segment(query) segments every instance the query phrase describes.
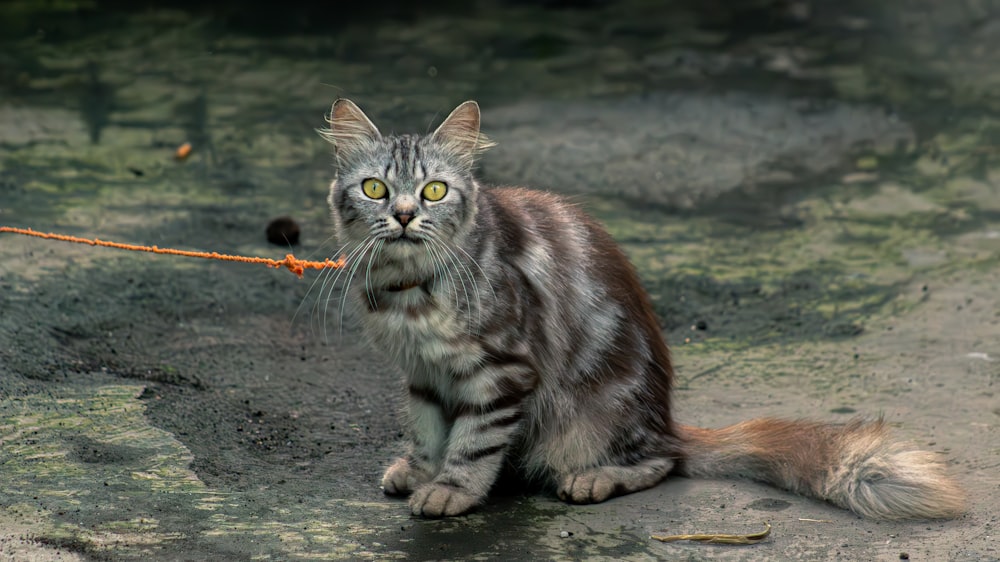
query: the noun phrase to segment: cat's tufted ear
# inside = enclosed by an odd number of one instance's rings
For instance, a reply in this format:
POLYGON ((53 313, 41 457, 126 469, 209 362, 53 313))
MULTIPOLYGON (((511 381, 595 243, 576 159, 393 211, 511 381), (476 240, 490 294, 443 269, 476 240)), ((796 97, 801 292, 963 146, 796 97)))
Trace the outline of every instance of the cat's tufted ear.
POLYGON ((477 102, 469 100, 461 104, 455 109, 451 113, 435 131, 432 136, 434 140, 443 144, 458 157, 466 167, 471 169, 477 155, 496 144, 480 132, 480 110, 477 102))
POLYGON ((381 139, 381 135, 376 127, 358 106, 348 99, 342 98, 334 102, 328 119, 329 129, 319 130, 319 134, 334 145, 336 149, 338 160, 349 158, 365 145, 381 139))

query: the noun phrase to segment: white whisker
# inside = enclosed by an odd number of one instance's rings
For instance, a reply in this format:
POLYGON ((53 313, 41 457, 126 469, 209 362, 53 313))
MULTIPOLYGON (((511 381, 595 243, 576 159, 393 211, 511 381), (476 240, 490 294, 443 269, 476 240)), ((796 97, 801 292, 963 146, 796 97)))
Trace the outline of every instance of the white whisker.
POLYGON ((496 294, 489 277, 485 270, 480 266, 476 259, 472 256, 463 248, 461 246, 455 245, 454 248, 456 248, 468 257, 469 261, 477 268, 482 275, 483 279, 486 281, 494 300, 496 300, 496 294))
MULTIPOLYGON (((476 306, 478 319, 476 333, 479 334, 479 329, 482 325, 483 305, 482 307, 481 291, 478 283, 472 271, 451 248, 450 244, 442 243, 441 246, 450 256, 450 261, 456 266, 458 273, 461 279, 463 273, 468 280, 472 287, 473 292, 476 298, 476 306)), ((467 306, 470 314, 469 321, 471 325, 471 312, 472 304, 468 299, 468 293, 466 293, 467 306)), ((492 286, 484 273, 484 278, 492 293, 493 291, 492 286)), ((465 282, 463 278, 463 287, 465 286, 465 282)))
POLYGON ((482 310, 478 284, 474 277, 472 277, 471 272, 447 246, 444 243, 440 244, 441 249, 445 251, 448 259, 453 265, 456 272, 461 283, 466 302, 467 317, 466 321, 469 333, 478 333, 482 322, 482 310), (472 314, 473 304, 469 297, 469 292, 468 285, 471 285, 472 292, 476 299, 476 310, 478 317, 478 321, 473 331, 472 314))
MULTIPOLYGON (((320 286, 320 295, 327 280, 334 275, 335 270, 331 268, 320 270, 320 272, 310 285, 295 311, 291 320, 291 325, 294 326, 299 314, 302 310, 309 296, 316 287, 319 282, 320 286)), ((335 257, 339 257, 348 244, 344 244, 336 251, 331 254, 335 257)), ((333 239, 331 235, 324 243, 333 239)), ((316 310, 316 304, 313 304, 313 310, 316 310)), ((310 323, 310 331, 312 328, 311 321, 310 323)), ((317 296, 317 304, 319 297, 317 296)))
POLYGON ((351 268, 353 261, 359 254, 362 250, 363 242, 357 244, 345 258, 346 262, 345 267, 340 268, 326 277, 321 285, 314 308, 314 313, 317 317, 317 320, 323 341, 328 343, 327 332, 327 313, 332 294, 341 276, 351 268))
MULTIPOLYGON (((364 255, 378 240, 377 238, 369 237, 362 243, 366 242, 363 248, 348 266, 348 276, 341 294, 341 304, 339 314, 339 337, 342 337, 343 331, 343 320, 344 312, 349 293, 350 285, 362 261, 364 255)), ((326 310, 324 310, 324 334, 325 332, 325 322, 326 310)))
POLYGON ((365 289, 370 305, 373 310, 377 310, 378 306, 371 286, 370 279, 373 262, 373 260, 376 255, 381 249, 384 244, 384 239, 378 239, 375 246, 369 255, 367 267, 365 273, 365 289))
MULTIPOLYGON (((435 267, 441 269, 448 276, 454 295, 455 307, 457 311, 460 307, 458 288, 460 281, 462 290, 465 294, 466 301, 468 304, 468 291, 459 271, 458 274, 458 282, 456 282, 455 274, 451 270, 446 262, 447 255, 441 253, 440 249, 442 246, 439 241, 433 238, 427 238, 428 248, 436 256, 435 263, 435 267)), ((467 324, 470 317, 467 316, 467 324)))

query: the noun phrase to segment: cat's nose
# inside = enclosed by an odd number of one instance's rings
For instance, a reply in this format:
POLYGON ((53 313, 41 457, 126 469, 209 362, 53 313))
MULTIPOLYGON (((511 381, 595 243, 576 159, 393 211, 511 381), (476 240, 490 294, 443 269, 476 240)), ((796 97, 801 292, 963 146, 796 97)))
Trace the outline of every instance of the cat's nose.
POLYGON ((412 218, 414 213, 397 213, 394 215, 396 219, 401 225, 405 227, 412 218))

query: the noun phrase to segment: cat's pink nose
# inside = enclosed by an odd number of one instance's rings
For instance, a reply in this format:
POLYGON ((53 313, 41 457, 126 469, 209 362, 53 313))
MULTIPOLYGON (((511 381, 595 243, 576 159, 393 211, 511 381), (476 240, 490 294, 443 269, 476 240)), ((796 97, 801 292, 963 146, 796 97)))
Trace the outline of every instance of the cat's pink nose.
POLYGON ((413 216, 413 213, 398 213, 394 216, 399 222, 402 226, 406 226, 413 216))

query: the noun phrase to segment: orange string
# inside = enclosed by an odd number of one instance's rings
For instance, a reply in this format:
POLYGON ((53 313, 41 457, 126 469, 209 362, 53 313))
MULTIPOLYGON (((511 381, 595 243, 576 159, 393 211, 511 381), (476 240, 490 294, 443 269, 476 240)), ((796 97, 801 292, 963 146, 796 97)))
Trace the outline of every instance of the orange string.
POLYGON ((191 251, 119 243, 51 233, 44 233, 28 229, 0 226, 0 233, 6 232, 48 239, 128 250, 218 260, 262 264, 272 268, 279 268, 284 267, 301 278, 304 273, 305 269, 321 269, 343 267, 346 263, 343 257, 336 261, 329 259, 321 262, 296 259, 293 254, 287 254, 283 260, 220 254, 216 252, 205 252, 191 251))

